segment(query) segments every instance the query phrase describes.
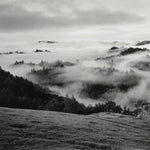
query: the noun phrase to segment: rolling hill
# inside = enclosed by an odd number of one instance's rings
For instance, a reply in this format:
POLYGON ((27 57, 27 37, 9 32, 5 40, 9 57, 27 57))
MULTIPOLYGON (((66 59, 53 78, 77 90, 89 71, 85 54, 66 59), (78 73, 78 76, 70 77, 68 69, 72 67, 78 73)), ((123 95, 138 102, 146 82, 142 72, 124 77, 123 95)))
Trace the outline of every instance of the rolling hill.
POLYGON ((135 118, 131 116, 127 116, 119 114, 109 113, 100 113, 89 115, 80 115, 64 113, 47 111, 17 109, 7 108, 0 108, 0 149, 5 150, 54 150, 150 150, 150 139, 149 141, 150 134, 150 122, 147 120, 143 120, 135 118))

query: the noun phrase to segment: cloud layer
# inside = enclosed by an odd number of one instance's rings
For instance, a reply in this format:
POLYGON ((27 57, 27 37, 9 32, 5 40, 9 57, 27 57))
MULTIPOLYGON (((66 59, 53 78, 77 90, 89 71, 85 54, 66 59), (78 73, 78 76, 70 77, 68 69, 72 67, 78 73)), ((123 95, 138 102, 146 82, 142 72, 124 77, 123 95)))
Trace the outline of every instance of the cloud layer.
MULTIPOLYGON (((87 1, 83 0, 82 2, 78 0, 74 1, 64 0, 39 0, 35 0, 34 3, 28 0, 27 1, 21 0, 7 0, 0 3, 0 31, 19 31, 39 29, 59 28, 72 27, 79 27, 83 26, 84 27, 95 26, 112 25, 136 23, 141 22, 145 20, 145 16, 142 15, 135 12, 136 6, 132 11, 128 11, 128 9, 120 9, 124 3, 120 4, 118 0, 114 0, 112 4, 107 0, 104 2, 101 0, 95 0, 92 2, 88 0, 87 1), (117 5, 112 5, 115 3, 117 5)), ((131 3, 129 2, 124 5, 132 7, 131 3)))

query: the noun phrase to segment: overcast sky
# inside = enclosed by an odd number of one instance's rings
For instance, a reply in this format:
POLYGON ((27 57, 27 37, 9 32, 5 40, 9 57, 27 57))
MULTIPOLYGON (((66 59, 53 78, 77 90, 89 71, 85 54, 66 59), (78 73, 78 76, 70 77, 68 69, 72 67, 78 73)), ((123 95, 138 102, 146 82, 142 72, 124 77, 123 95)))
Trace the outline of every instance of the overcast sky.
POLYGON ((7 36, 11 34, 12 37, 16 35, 25 36, 33 35, 44 37, 44 36, 58 38, 68 37, 75 38, 87 38, 87 37, 103 39, 138 39, 150 38, 149 34, 150 34, 149 26, 150 24, 150 6, 150 0, 0 0, 0 28, 1 36, 7 36))

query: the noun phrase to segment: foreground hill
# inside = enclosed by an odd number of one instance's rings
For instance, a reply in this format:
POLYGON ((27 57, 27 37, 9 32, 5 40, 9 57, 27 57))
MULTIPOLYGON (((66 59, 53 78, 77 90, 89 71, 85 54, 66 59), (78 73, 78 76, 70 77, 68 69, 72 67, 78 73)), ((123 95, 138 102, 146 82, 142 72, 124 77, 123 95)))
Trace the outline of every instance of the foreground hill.
POLYGON ((149 142, 150 134, 150 122, 134 118, 135 117, 120 115, 122 114, 101 113, 89 115, 88 116, 71 114, 57 112, 45 111, 30 110, 16 109, 0 108, 0 149, 11 150, 67 150, 130 150, 150 150, 150 140, 149 142))

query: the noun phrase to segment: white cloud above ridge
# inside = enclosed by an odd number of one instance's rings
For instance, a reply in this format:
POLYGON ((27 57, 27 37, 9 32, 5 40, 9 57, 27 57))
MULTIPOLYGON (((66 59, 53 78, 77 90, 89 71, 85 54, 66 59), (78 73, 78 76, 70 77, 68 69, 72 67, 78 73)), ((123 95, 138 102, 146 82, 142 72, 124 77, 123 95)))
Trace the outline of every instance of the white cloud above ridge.
POLYGON ((85 38, 88 36, 92 38, 94 37, 96 38, 105 39, 109 38, 120 39, 124 38, 128 39, 128 37, 139 39, 140 38, 145 38, 149 37, 148 29, 150 22, 149 16, 150 12, 149 7, 150 1, 144 0, 128 0, 124 1, 116 0, 92 0, 94 1, 88 0, 31 0, 8 0, 2 1, 0 0, 0 28, 1 36, 4 32, 7 36, 9 33, 27 35, 35 34, 43 36, 55 35, 54 37, 72 36, 72 37, 76 36, 85 38))
MULTIPOLYGON (((128 11, 120 11, 122 10, 113 11, 108 8, 104 7, 101 5, 97 8, 96 6, 92 8, 86 7, 86 3, 85 3, 80 6, 79 4, 73 5, 74 0, 72 3, 67 0, 64 0, 60 2, 59 0, 53 1, 54 0, 49 1, 45 0, 39 1, 40 0, 35 0, 36 3, 31 2, 27 1, 25 4, 25 1, 21 0, 22 2, 15 0, 11 1, 8 1, 8 3, 0 3, 0 30, 16 31, 17 30, 31 30, 37 28, 47 28, 60 27, 58 28, 65 27, 70 27, 98 25, 100 26, 103 25, 110 25, 126 23, 134 23, 144 21, 145 17, 132 13, 128 13, 128 11)), ((88 4, 87 2, 87 6, 89 6, 88 4)))

